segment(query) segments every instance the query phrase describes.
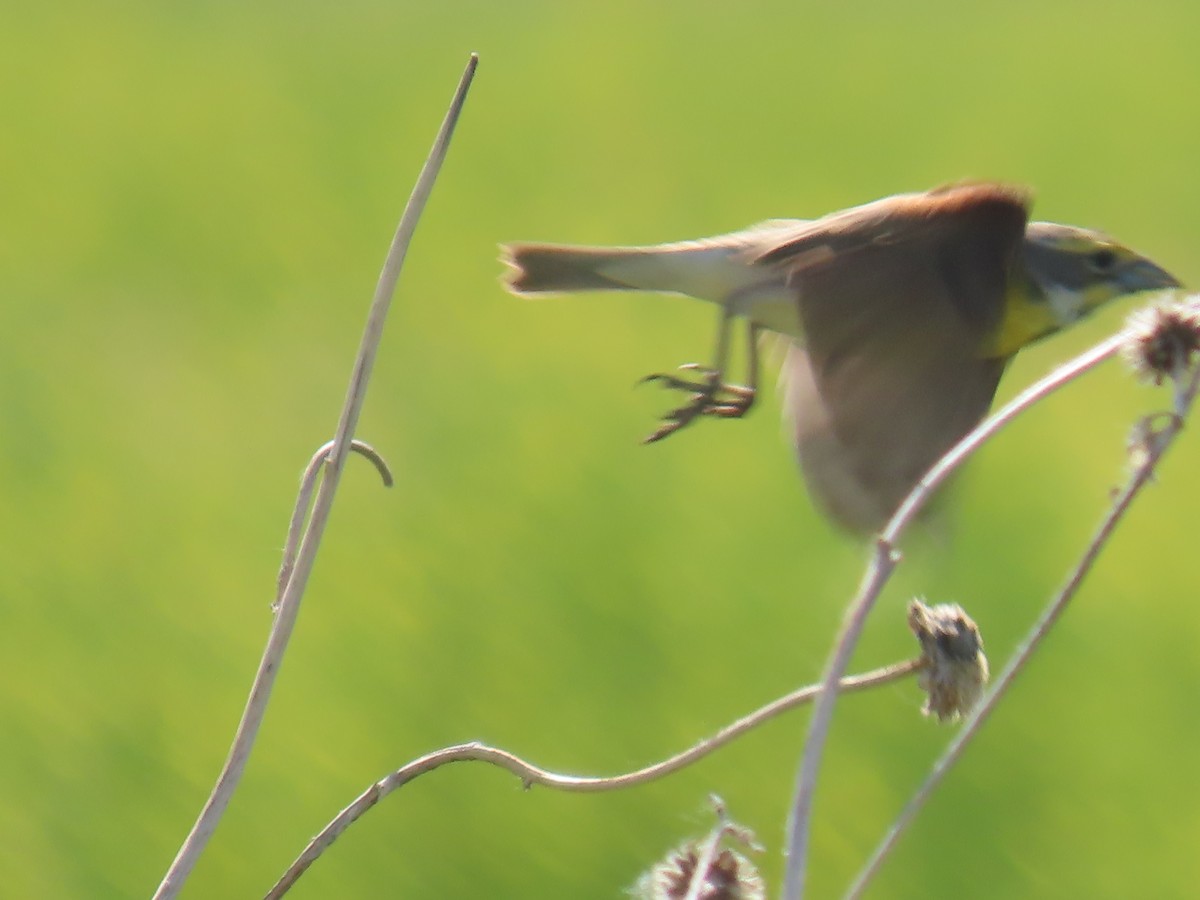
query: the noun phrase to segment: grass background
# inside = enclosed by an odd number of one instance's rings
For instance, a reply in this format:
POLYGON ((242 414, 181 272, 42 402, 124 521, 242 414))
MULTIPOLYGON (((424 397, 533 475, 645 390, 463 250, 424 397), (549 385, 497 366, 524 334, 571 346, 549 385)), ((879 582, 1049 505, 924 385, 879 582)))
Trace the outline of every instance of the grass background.
MULTIPOLYGON (((563 771, 615 773, 677 750, 753 706, 815 677, 866 556, 810 510, 771 405, 740 424, 708 423, 652 449, 637 444, 669 399, 635 379, 707 353, 714 314, 697 303, 635 296, 526 304, 499 290, 495 243, 512 238, 636 243, 718 232, 770 217, 814 214, 967 176, 1012 179, 1038 188, 1037 216, 1107 229, 1197 283, 1198 6, 1165 0, 1128 7, 1079 3, 483 3, 67 3, 7 9, 0 39, 0 509, 0 868, 8 897, 146 897, 175 853, 222 762, 265 636, 278 556, 301 465, 333 429, 365 309, 396 219, 469 51, 483 58, 462 126, 412 251, 359 433, 383 451, 399 479, 387 493, 361 459, 352 461, 264 730, 240 790, 185 896, 260 896, 314 832, 372 779, 444 743, 484 738, 563 771)), ((1185 435, 1038 660, 890 861, 872 897, 1187 897, 1200 880, 1199 736, 1193 440, 1185 435)), ((461 765, 422 779, 367 816, 303 879, 294 897, 612 897, 678 839, 707 830, 706 794, 717 791, 769 849, 758 860, 777 888, 782 829, 806 716, 796 713, 664 783, 610 796, 525 792, 504 773, 461 765)), ((912 653, 902 614, 910 595, 963 602, 980 623, 997 667, 1078 553, 1122 472, 1129 424, 1167 401, 1113 365, 1031 413, 982 454, 959 489, 953 534, 914 542, 857 658, 863 668, 912 653)), ((842 704, 817 804, 813 896, 836 896, 950 734, 917 716, 917 689, 908 683, 842 704)), ((1002 385, 1003 398, 1117 326, 1128 305, 1023 354, 1002 385)))

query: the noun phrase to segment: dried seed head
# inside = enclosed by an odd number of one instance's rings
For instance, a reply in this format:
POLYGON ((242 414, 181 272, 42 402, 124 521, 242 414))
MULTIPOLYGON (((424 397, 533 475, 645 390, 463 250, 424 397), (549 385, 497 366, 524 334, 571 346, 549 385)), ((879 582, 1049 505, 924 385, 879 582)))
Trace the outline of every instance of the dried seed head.
POLYGON ((1160 385, 1165 377, 1176 377, 1188 369, 1200 347, 1200 311, 1195 304, 1171 300, 1154 304, 1132 314, 1127 323, 1129 335, 1122 350, 1125 359, 1139 377, 1160 385))
MULTIPOLYGON (((680 900, 687 895, 704 850, 705 839, 685 842, 641 877, 633 893, 638 900, 680 900)), ((703 877, 704 881, 697 896, 703 900, 763 900, 766 896, 765 886, 756 868, 742 855, 730 849, 721 849, 716 854, 703 877)))
POLYGON ((939 721, 953 720, 968 713, 981 696, 989 676, 988 665, 979 631, 972 619, 956 604, 927 605, 915 598, 909 606, 908 623, 921 645, 923 666, 917 682, 928 695, 922 711, 927 715, 936 715, 939 721))

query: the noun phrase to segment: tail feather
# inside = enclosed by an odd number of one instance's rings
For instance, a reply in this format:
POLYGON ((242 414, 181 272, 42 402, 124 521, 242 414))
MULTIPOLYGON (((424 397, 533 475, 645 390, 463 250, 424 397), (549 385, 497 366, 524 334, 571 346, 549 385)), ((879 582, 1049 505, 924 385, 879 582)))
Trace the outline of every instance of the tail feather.
POLYGON ((515 294, 528 295, 595 290, 630 290, 636 287, 603 274, 600 267, 621 257, 625 253, 606 248, 573 247, 553 244, 515 243, 502 246, 502 260, 509 268, 505 281, 506 287, 515 294))
POLYGON ((502 246, 502 259, 510 268, 505 285, 518 296, 596 290, 632 290, 681 294, 720 303, 739 292, 765 289, 775 292, 785 289, 785 277, 781 270, 764 269, 753 264, 757 256, 806 223, 798 220, 774 220, 741 231, 702 239, 644 246, 599 247, 538 243, 514 243, 502 246))

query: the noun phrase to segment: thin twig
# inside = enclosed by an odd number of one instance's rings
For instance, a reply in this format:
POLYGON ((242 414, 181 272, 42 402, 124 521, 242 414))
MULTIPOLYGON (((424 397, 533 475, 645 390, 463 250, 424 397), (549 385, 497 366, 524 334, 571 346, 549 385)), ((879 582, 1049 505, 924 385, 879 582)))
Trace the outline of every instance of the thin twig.
POLYGON ((731 827, 724 807, 719 798, 714 796, 713 800, 717 821, 706 838, 696 859, 687 890, 683 900, 700 900, 703 890, 710 884, 709 871, 717 855, 721 843, 731 827))
POLYGON ((365 396, 366 388, 380 341, 384 322, 411 238, 442 163, 478 62, 478 57, 472 53, 431 150, 408 201, 389 251, 375 292, 332 447, 294 567, 279 600, 279 607, 244 711, 226 761, 211 794, 179 852, 156 891, 155 898, 170 898, 176 896, 212 835, 242 775, 254 741, 265 714, 267 702, 298 614, 299 606, 329 514, 365 396))
POLYGON ((947 477, 985 442, 1021 412, 1114 355, 1125 341, 1125 331, 1101 343, 1060 367, 1022 393, 967 435, 945 454, 919 482, 894 515, 876 543, 858 592, 850 604, 822 679, 821 692, 816 701, 802 755, 787 832, 787 858, 783 896, 788 900, 800 900, 803 896, 814 793, 823 751, 828 737, 839 682, 850 661, 869 614, 900 559, 896 544, 918 512, 947 477))
MULTIPOLYGON (((811 701, 820 688, 811 684, 769 703, 723 728, 718 733, 667 759, 632 772, 606 777, 564 775, 540 768, 507 751, 478 742, 473 742, 444 748, 414 760, 372 785, 324 827, 266 895, 267 900, 279 899, 334 841, 355 821, 390 793, 420 776, 450 763, 465 761, 486 762, 516 775, 527 789, 535 785, 568 792, 601 792, 633 787, 664 777, 693 763, 778 715, 811 701)), ((923 666, 920 659, 899 663, 843 679, 840 684, 841 691, 852 692, 872 688, 909 676, 923 666)))
MULTIPOLYGON (((280 570, 277 579, 277 596, 273 608, 277 609, 294 567, 312 494, 316 486, 318 477, 336 442, 331 440, 320 447, 311 458, 302 475, 300 487, 289 526, 280 570)), ((379 473, 385 487, 390 488, 393 484, 393 477, 388 465, 381 455, 370 445, 354 438, 351 442, 351 450, 364 456, 373 464, 379 473)))
POLYGON ((1183 428, 1185 418, 1200 388, 1200 366, 1188 379, 1179 372, 1174 380, 1174 408, 1159 429, 1149 422, 1127 483, 1117 495, 1078 562, 1070 572, 1064 585, 1054 597, 981 702, 965 720, 961 729, 932 768, 931 772, 899 814, 847 892, 847 900, 860 897, 904 831, 973 739, 1077 592, 1098 556, 1136 496, 1153 478, 1157 464, 1183 428))

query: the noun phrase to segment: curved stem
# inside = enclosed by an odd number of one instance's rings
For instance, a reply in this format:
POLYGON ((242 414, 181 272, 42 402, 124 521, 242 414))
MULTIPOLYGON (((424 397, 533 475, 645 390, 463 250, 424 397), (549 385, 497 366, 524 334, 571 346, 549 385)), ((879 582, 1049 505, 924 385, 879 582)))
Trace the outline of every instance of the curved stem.
POLYGON ((325 471, 290 577, 279 599, 278 610, 245 707, 226 760, 208 800, 155 893, 156 900, 176 897, 214 832, 242 776, 255 739, 264 717, 269 698, 298 614, 300 604, 329 515, 354 430, 365 399, 366 387, 381 337, 385 318, 413 232, 443 161, 478 62, 476 55, 471 55, 443 123, 406 206, 379 279, 325 471))
MULTIPOLYGON (((304 527, 305 518, 317 480, 336 442, 332 440, 325 443, 314 453, 304 471, 288 530, 280 571, 277 577, 277 596, 273 608, 277 609, 292 573, 304 527)), ((373 464, 380 475, 385 487, 390 488, 394 482, 390 469, 383 457, 370 445, 354 438, 351 442, 351 450, 364 456, 373 464)))
POLYGON ((971 713, 929 774, 897 817, 847 892, 846 898, 859 898, 896 844, 900 836, 971 742, 1077 592, 1098 556, 1138 493, 1153 479, 1157 463, 1182 430, 1185 418, 1200 388, 1200 367, 1188 380, 1178 373, 1175 379, 1174 408, 1161 428, 1154 429, 1150 418, 1141 425, 1146 437, 1140 442, 1138 458, 1125 486, 1115 498, 1080 559, 1070 572, 1064 585, 1054 597, 981 702, 971 713))
POLYGON ((947 452, 919 482, 894 515, 878 540, 859 589, 849 607, 824 674, 802 754, 787 832, 787 858, 783 896, 788 900, 800 900, 803 896, 813 803, 817 777, 833 714, 839 681, 846 670, 870 612, 900 559, 896 544, 915 516, 945 479, 986 441, 1023 411, 1115 354, 1124 343, 1127 334, 1123 331, 1082 354, 1033 385, 972 431, 947 452))
MULTIPOLYGON (((476 742, 447 747, 414 760, 372 785, 322 829, 266 895, 269 900, 282 897, 319 856, 355 821, 389 794, 420 776, 453 762, 472 761, 488 763, 516 775, 527 789, 535 785, 568 792, 596 792, 617 790, 637 786, 666 776, 704 757, 774 717, 812 700, 819 690, 818 686, 810 685, 769 703, 723 728, 718 733, 667 759, 631 772, 607 777, 565 775, 540 768, 505 750, 476 742)), ((840 689, 849 692, 868 689, 906 677, 922 667, 920 659, 895 664, 841 680, 840 689)))

